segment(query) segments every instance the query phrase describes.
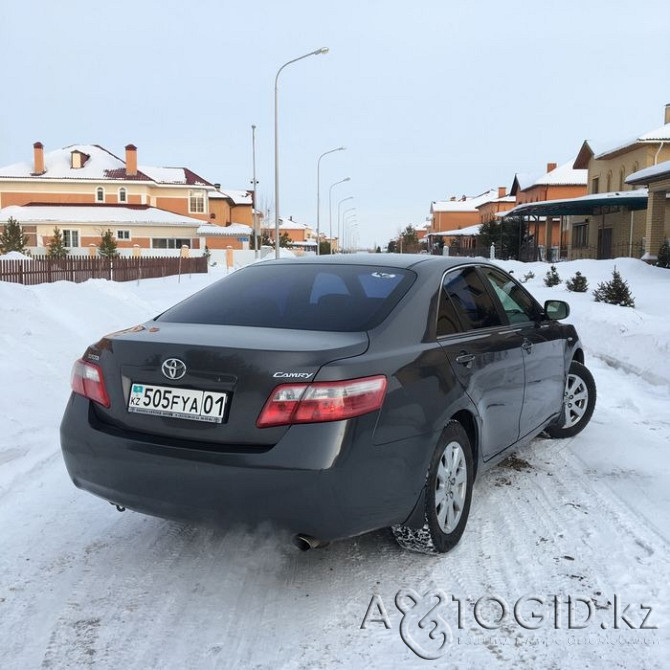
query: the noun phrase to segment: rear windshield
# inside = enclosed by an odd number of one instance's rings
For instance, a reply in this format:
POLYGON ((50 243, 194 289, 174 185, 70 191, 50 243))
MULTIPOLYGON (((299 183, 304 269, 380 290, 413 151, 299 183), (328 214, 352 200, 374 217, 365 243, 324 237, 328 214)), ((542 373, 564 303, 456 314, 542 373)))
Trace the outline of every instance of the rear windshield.
POLYGON ((410 287, 416 276, 413 272, 403 269, 357 265, 317 265, 309 263, 281 264, 259 263, 234 273, 182 302, 159 316, 156 320, 168 322, 250 326, 306 330, 352 332, 369 330, 383 321, 410 287))

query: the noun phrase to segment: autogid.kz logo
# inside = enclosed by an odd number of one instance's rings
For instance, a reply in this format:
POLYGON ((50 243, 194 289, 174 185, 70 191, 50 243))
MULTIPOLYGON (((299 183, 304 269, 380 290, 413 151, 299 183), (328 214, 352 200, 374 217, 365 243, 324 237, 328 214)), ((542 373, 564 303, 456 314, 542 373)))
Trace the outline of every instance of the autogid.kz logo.
POLYGON ((163 375, 170 380, 177 380, 182 378, 186 373, 186 366, 183 361, 175 358, 171 358, 164 361, 161 368, 163 375))

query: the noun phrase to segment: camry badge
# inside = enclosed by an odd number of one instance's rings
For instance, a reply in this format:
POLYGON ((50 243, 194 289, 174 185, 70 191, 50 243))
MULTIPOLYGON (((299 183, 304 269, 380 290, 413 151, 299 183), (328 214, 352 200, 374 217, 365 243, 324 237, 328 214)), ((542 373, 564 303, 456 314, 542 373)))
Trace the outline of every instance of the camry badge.
POLYGON ((163 375, 170 380, 177 380, 182 378, 186 373, 186 366, 183 361, 175 358, 171 358, 164 361, 161 368, 163 375))

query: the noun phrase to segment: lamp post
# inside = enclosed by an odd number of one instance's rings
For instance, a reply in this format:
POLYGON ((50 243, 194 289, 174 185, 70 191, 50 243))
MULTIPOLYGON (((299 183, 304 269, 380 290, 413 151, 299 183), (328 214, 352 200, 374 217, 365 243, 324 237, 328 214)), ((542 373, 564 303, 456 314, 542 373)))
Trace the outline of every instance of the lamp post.
POLYGON ((278 78, 283 69, 296 62, 309 57, 328 53, 328 47, 321 48, 289 61, 282 65, 276 73, 274 89, 274 140, 275 168, 274 172, 275 184, 275 257, 279 258, 280 254, 279 237, 279 171, 278 128, 278 78))
POLYGON ((353 199, 353 195, 349 197, 344 199, 338 204, 338 226, 337 230, 338 236, 338 248, 343 249, 345 245, 339 243, 344 240, 344 230, 339 223, 344 220, 344 217, 347 212, 355 211, 355 207, 347 209, 340 215, 339 205, 344 201, 353 199), (342 235, 342 238, 339 236, 342 235))
POLYGON ((345 248, 346 244, 349 240, 349 237, 347 227, 349 224, 354 225, 354 222, 356 222, 355 214, 351 213, 348 217, 343 215, 343 228, 342 232, 343 238, 343 248, 345 248))
POLYGON ((254 258, 258 259, 260 256, 257 213, 256 208, 256 196, 257 190, 256 169, 255 136, 256 126, 252 124, 252 185, 253 189, 252 194, 252 209, 253 225, 254 247, 254 258))
POLYGON ((330 249, 329 251, 332 255, 332 242, 333 238, 332 233, 332 189, 336 186, 343 183, 350 181, 351 177, 346 177, 339 181, 334 183, 330 186, 329 193, 329 227, 330 249))
POLYGON ((348 239, 348 242, 350 247, 354 246, 355 232, 358 228, 358 224, 354 219, 351 223, 350 228, 348 239))
POLYGON ((317 255, 320 255, 320 163, 322 158, 327 155, 336 152, 346 150, 346 147, 342 146, 325 152, 320 155, 317 162, 317 214, 316 218, 317 222, 317 255))

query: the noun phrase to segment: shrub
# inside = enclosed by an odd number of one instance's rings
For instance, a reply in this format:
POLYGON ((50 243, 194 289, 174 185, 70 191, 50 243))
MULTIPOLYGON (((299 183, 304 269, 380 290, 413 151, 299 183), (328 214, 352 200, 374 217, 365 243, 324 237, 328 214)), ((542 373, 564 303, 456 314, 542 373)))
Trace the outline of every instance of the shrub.
POLYGON ((548 270, 544 279, 544 282, 547 287, 555 286, 561 283, 561 279, 554 265, 551 265, 550 270, 548 270))
POLYGON ((626 281, 622 279, 615 265, 612 275, 612 281, 599 283, 597 288, 593 293, 596 302, 604 302, 610 304, 635 308, 635 304, 633 296, 631 295, 629 287, 626 281))
POLYGON ((577 271, 574 277, 566 281, 566 287, 568 291, 575 292, 587 292, 588 288, 588 283, 587 278, 577 271))
POLYGON ((532 271, 527 272, 529 273, 524 274, 523 278, 519 280, 521 283, 525 283, 536 276, 535 275, 532 271))

